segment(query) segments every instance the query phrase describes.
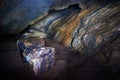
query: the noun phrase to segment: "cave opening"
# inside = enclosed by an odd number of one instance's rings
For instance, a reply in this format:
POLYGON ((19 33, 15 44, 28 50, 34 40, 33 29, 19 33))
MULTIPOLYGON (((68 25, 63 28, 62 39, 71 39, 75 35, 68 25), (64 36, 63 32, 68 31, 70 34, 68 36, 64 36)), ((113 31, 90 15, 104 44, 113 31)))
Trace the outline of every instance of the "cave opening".
MULTIPOLYGON (((4 19, 0 19, 1 34, 0 47, 0 65, 1 79, 10 80, 8 79, 19 80, 23 79, 30 80, 85 80, 119 80, 120 66, 120 25, 120 12, 119 5, 120 1, 113 2, 113 0, 107 1, 109 0, 104 0, 97 3, 93 1, 90 2, 90 0, 83 2, 75 0, 70 1, 66 1, 62 2, 54 3, 53 9, 50 9, 50 4, 45 6, 41 6, 37 5, 37 3, 42 3, 42 2, 37 1, 36 5, 40 7, 35 9, 36 13, 29 10, 31 9, 29 5, 33 4, 28 3, 27 8, 24 3, 19 3, 26 7, 24 8, 19 5, 15 7, 10 4, 15 9, 10 8, 3 17, 0 12, 0 17, 4 19), (31 52, 35 50, 34 48, 28 47, 30 46, 40 48, 42 52, 43 46, 46 50, 43 50, 46 56, 45 60, 49 61, 48 57, 54 57, 46 53, 48 47, 52 50, 54 47, 55 51, 54 58, 49 58, 52 60, 54 59, 54 63, 51 68, 44 73, 44 70, 42 75, 42 73, 35 75, 33 70, 27 62, 27 65, 24 61, 23 55, 22 58, 17 44, 17 40, 22 41, 23 39, 24 46, 25 47, 22 52, 26 56, 25 51, 31 52), (20 17, 15 17, 18 13, 20 17), (13 17, 14 10, 16 15, 13 17), (40 9, 43 10, 39 13, 39 8, 40 9), (65 6, 69 4, 68 8, 65 6), (106 5, 100 5, 104 3, 106 5), (45 14, 44 11, 48 11, 45 14), (31 22, 35 22, 32 25, 31 22), (28 41, 26 44, 24 41, 28 41), (23 14, 28 14, 26 16, 23 14), (21 12, 20 15, 19 11, 21 12), (10 35, 3 35, 8 34, 10 35), (32 51, 29 50, 32 49, 32 51), (33 15, 38 15, 36 16, 33 15), (49 5, 49 9, 48 8, 49 5)), ((53 62, 46 62, 45 62, 46 66, 40 69, 43 69, 53 62)), ((28 60, 28 54, 27 57, 25 56, 25 60, 28 60)), ((16 2, 12 4, 20 4, 16 2)), ((8 10, 6 8, 4 12, 8 10)), ((32 67, 33 69, 33 62, 32 67)))

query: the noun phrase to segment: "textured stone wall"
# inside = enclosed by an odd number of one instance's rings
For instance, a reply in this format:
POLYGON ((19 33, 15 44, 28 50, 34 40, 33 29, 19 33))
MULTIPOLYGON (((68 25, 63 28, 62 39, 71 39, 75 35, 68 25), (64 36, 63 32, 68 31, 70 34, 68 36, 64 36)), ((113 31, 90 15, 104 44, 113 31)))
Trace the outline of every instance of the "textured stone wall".
POLYGON ((49 36, 47 37, 53 38, 61 42, 66 46, 78 51, 82 54, 80 55, 85 55, 94 56, 95 59, 105 64, 110 66, 115 65, 119 65, 120 61, 120 1, 118 0, 22 0, 14 0, 8 1, 10 0, 5 0, 1 2, 0 3, 0 34, 8 35, 9 34, 17 34, 22 31, 26 28, 33 29, 47 33, 49 36))
POLYGON ((85 55, 94 56, 95 59, 104 64, 108 66, 110 66, 117 65, 117 69, 120 62, 120 1, 112 2, 105 4, 97 2, 89 7, 82 9, 79 8, 78 5, 74 5, 70 7, 65 10, 57 11, 54 14, 53 12, 49 15, 48 15, 35 24, 31 25, 30 28, 42 31, 44 31, 50 35, 49 37, 56 39, 60 42, 61 42, 66 46, 78 51, 81 52, 81 55, 85 55), (45 23, 47 22, 51 21, 50 22, 52 23, 45 23), (66 12, 64 15, 62 14, 65 12, 66 12), (52 15, 52 20, 51 18, 52 15), (59 16, 58 14, 59 12, 59 16))
POLYGON ((81 9, 76 5, 71 6, 66 9, 62 10, 51 11, 48 15, 41 19, 39 21, 34 24, 30 26, 30 28, 42 31, 47 33, 50 34, 51 38, 54 38, 61 42, 65 45, 69 47, 73 48, 80 51, 80 52, 83 51, 85 55, 85 51, 87 51, 86 54, 91 54, 92 49, 96 49, 100 45, 106 41, 108 40, 109 36, 111 36, 112 33, 119 31, 120 11, 120 9, 119 2, 112 2, 108 4, 103 6, 103 4, 99 3, 94 4, 89 7, 85 9, 81 9), (87 48, 89 50, 82 51, 87 48))
MULTIPOLYGON (((2 0, 0 3, 0 29, 1 27, 0 31, 0 35, 5 34, 3 35, 7 34, 5 35, 13 34, 17 34, 23 30, 29 25, 32 24, 43 17, 47 15, 50 10, 58 10, 66 8, 70 5, 75 4, 80 4, 84 3, 90 0, 2 0)), ((83 8, 90 5, 91 4, 85 4, 83 7, 83 8)))

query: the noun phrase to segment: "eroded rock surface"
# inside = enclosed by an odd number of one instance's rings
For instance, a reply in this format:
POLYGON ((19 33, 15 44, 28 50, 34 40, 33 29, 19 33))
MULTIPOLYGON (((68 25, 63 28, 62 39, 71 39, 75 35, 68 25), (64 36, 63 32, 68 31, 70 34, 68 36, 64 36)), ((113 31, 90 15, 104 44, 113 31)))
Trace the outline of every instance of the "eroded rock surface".
MULTIPOLYGON (((105 63, 105 65, 110 66, 114 64, 118 64, 120 62, 119 59, 120 53, 119 55, 120 39, 119 41, 120 29, 120 8, 120 3, 119 1, 117 2, 111 2, 103 6, 101 3, 97 2, 99 3, 94 4, 89 7, 85 9, 81 9, 81 11, 77 12, 77 6, 76 9, 72 10, 72 13, 66 18, 63 18, 65 15, 55 19, 51 24, 47 25, 48 29, 46 29, 46 32, 50 34, 52 38, 56 39, 60 42, 61 42, 66 46, 74 49, 78 51, 83 55, 95 56, 96 60, 101 60, 99 61, 105 63), (70 18, 68 18, 69 17, 70 15, 70 18)), ((44 17, 48 20, 49 20, 49 17, 44 17)), ((42 26, 40 25, 36 25, 40 27, 42 26)), ((46 26, 45 24, 45 27, 43 26, 44 29, 46 26)), ((42 23, 42 21, 39 22, 42 23)), ((42 30, 41 28, 40 30, 42 30)))
POLYGON ((47 15, 50 10, 58 10, 66 8, 70 5, 75 4, 81 4, 83 3, 85 4, 80 6, 84 8, 85 8, 85 7, 90 5, 91 3, 89 4, 85 3, 87 1, 92 2, 88 0, 82 1, 84 0, 2 0, 0 3, 0 29, 1 27, 0 32, 0 34, 7 34, 5 35, 12 34, 16 34, 20 32, 25 29, 28 25, 32 24, 36 21, 40 19, 46 15, 47 15))
POLYGON ((85 55, 94 56, 95 59, 103 63, 105 63, 105 65, 110 66, 117 65, 117 69, 119 68, 120 58, 120 49, 119 51, 120 45, 120 1, 116 0, 22 0, 24 1, 18 0, 12 0, 12 2, 8 1, 10 0, 6 0, 2 2, 1 1, 0 12, 0 34, 17 34, 24 30, 26 28, 32 29, 40 31, 47 33, 49 38, 53 38, 57 40, 66 46, 75 50, 79 51, 81 55, 85 55))

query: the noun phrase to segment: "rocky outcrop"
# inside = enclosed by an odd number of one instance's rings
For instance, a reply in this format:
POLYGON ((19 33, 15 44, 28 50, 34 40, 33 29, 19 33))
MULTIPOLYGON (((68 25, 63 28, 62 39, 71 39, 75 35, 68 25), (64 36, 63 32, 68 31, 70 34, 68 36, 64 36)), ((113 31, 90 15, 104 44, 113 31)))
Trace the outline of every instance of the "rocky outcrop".
POLYGON ((68 46, 80 51, 82 50, 82 46, 84 45, 89 46, 89 41, 91 44, 92 40, 94 45, 102 44, 101 43, 104 37, 101 34, 105 33, 105 31, 110 33, 110 29, 111 30, 114 32, 115 31, 119 31, 117 30, 119 27, 119 3, 112 3, 105 6, 101 6, 101 4, 96 4, 91 6, 91 7, 84 9, 83 9, 80 11, 79 7, 75 5, 68 8, 64 10, 54 11, 52 12, 48 15, 40 20, 36 23, 31 26, 30 27, 30 28, 45 32, 51 35, 51 36, 59 41, 63 42, 64 45, 68 46), (114 30, 112 29, 115 28, 114 30), (98 32, 98 36, 97 34, 98 32), (114 20, 115 19, 117 20, 114 20))
MULTIPOLYGON (((103 6, 102 4, 98 3, 94 4, 89 7, 85 9, 80 9, 82 10, 78 12, 79 8, 77 10, 77 8, 71 11, 73 13, 68 12, 67 14, 69 15, 68 17, 65 17, 65 15, 64 15, 54 20, 49 18, 50 16, 45 17, 45 20, 39 22, 32 26, 32 27, 39 26, 39 28, 38 30, 42 31, 42 29, 40 29, 41 25, 46 31, 44 31, 51 35, 51 38, 54 38, 63 43, 65 46, 70 47, 80 52, 81 52, 82 55, 85 55, 94 56, 95 59, 103 63, 108 66, 115 65, 119 65, 120 53, 119 55, 120 49, 119 51, 120 45, 120 25, 119 21, 120 23, 120 2, 112 2, 103 6), (48 20, 52 22, 52 23, 48 25, 42 24, 43 21, 47 22, 45 21, 48 20), (47 30, 46 27, 43 26, 47 26, 47 30), (69 14, 70 13, 70 15, 69 14), (70 16, 70 18, 69 17, 70 16)), ((61 15, 63 14, 61 13, 60 13, 61 15)), ((67 9, 69 10, 69 8, 67 9)), ((56 12, 55 14, 57 14, 56 12)))
POLYGON ((91 3, 92 2, 89 0, 85 0, 85 1, 81 0, 2 0, 0 3, 0 29, 1 27, 0 32, 1 36, 2 34, 6 35, 11 34, 17 34, 23 30, 27 27, 28 27, 28 25, 32 24, 43 17, 47 15, 49 11, 53 10, 57 10, 64 9, 73 4, 78 4, 83 8, 87 7, 94 2, 91 3), (89 5, 87 2, 86 4, 86 1, 90 1, 89 5), (85 3, 82 5, 80 4, 85 3))
POLYGON ((98 46, 102 45, 104 43, 109 40, 109 37, 115 32, 119 31, 120 23, 119 24, 120 18, 119 19, 120 15, 119 3, 115 3, 117 4, 109 4, 104 7, 97 10, 96 9, 90 10, 91 9, 89 8, 87 9, 91 11, 85 16, 85 17, 81 19, 81 21, 76 30, 72 33, 73 37, 71 45, 72 47, 80 51, 82 51, 87 54, 91 54, 91 50, 93 54, 94 49, 97 51, 96 49, 98 49, 98 46), (85 48, 85 51, 83 51, 84 50, 85 48))
POLYGON ((78 51, 82 54, 80 55, 85 55, 94 56, 95 59, 110 66, 113 65, 118 65, 119 67, 120 59, 120 53, 119 55, 120 49, 120 21, 120 1, 114 0, 23 0, 25 1, 17 0, 12 0, 12 2, 9 2, 9 0, 6 0, 0 3, 1 4, 0 8, 0 34, 17 34, 19 33, 28 27, 30 29, 32 29, 44 32, 48 34, 48 37, 53 38, 61 42, 66 46, 78 51))
POLYGON ((50 11, 48 15, 44 17, 29 27, 31 29, 33 29, 48 33, 52 35, 56 33, 52 33, 55 32, 55 31, 59 26, 65 24, 70 18, 71 20, 71 17, 78 14, 80 10, 79 6, 78 5, 74 5, 67 8, 68 9, 60 10, 56 10, 50 11))

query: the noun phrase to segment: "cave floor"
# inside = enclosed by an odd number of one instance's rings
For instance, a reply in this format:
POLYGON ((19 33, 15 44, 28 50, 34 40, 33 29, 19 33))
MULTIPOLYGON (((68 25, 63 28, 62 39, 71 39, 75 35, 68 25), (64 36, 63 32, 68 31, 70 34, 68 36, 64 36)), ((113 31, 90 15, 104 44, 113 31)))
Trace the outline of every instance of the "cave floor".
POLYGON ((67 48, 60 43, 54 40, 52 40, 46 39, 46 46, 51 46, 56 48, 55 64, 46 74, 42 74, 37 76, 34 75, 32 71, 28 70, 28 69, 24 64, 21 59, 19 53, 17 52, 16 43, 16 39, 12 37, 1 37, 0 46, 0 76, 1 80, 119 80, 119 74, 114 74, 110 73, 103 69, 103 67, 96 61, 91 57, 81 56, 78 53, 78 52, 72 50, 68 48, 67 48))

